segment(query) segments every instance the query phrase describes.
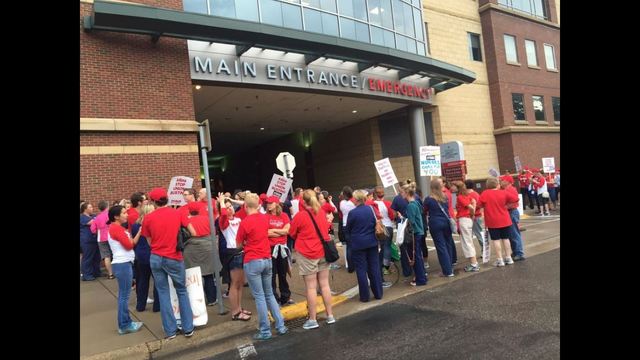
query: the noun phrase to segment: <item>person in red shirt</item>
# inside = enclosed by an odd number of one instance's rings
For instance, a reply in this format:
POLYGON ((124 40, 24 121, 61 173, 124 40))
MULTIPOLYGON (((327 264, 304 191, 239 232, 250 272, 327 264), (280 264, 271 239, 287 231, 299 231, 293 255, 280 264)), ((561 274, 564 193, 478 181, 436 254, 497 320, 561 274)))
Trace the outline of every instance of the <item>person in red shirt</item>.
POLYGON ((243 249, 245 254, 243 267, 253 296, 255 300, 259 319, 259 332, 252 337, 256 340, 266 340, 272 337, 268 315, 267 307, 275 321, 275 326, 278 334, 282 335, 287 333, 288 329, 284 324, 284 319, 280 311, 280 307, 272 291, 272 287, 268 285, 272 280, 272 264, 268 233, 269 227, 269 220, 268 216, 259 212, 259 198, 257 194, 249 193, 245 197, 246 218, 241 221, 236 238, 237 246, 243 249))
POLYGON ((273 270, 272 283, 273 294, 280 304, 284 305, 293 304, 293 300, 290 299, 291 293, 286 277, 290 270, 291 251, 287 246, 287 237, 290 226, 289 218, 282 210, 278 196, 271 196, 266 199, 267 207, 267 216, 269 219, 269 228, 268 233, 272 257, 272 266, 273 270), (276 283, 277 276, 280 292, 280 297, 278 294, 276 283))
POLYGON ((129 233, 132 233, 132 227, 139 217, 139 216, 145 197, 144 193, 140 192, 137 192, 131 195, 130 200, 132 205, 128 210, 127 208, 128 219, 127 221, 129 233))
POLYGON ((532 211, 534 209, 534 205, 530 198, 528 194, 528 190, 530 183, 531 174, 527 169, 523 169, 518 177, 519 188, 523 198, 523 209, 525 206, 524 202, 526 198, 527 199, 529 199, 529 203, 529 207, 532 211))
POLYGON ((473 217, 475 216, 476 200, 470 194, 470 192, 462 181, 454 181, 453 183, 457 188, 458 192, 457 193, 456 211, 461 240, 461 245, 464 255, 471 263, 464 268, 465 272, 476 272, 481 270, 477 261, 475 247, 473 243, 473 217))
POLYGON ((473 226, 472 230, 478 241, 482 250, 484 247, 484 228, 485 230, 484 222, 484 218, 483 209, 477 206, 480 196, 474 189, 474 184, 473 180, 465 180, 465 186, 469 195, 476 201, 476 205, 475 212, 473 218, 473 226))
POLYGON ((486 184, 487 190, 483 191, 478 202, 478 206, 484 209, 485 220, 496 253, 497 259, 493 266, 503 267, 505 264, 513 264, 513 260, 510 255, 511 249, 509 239, 511 235, 511 228, 512 222, 507 209, 507 204, 519 201, 516 194, 502 190, 498 188, 498 179, 494 177, 488 177, 486 184), (503 246, 505 258, 503 260, 503 246))
MULTIPOLYGON (((519 205, 519 201, 507 203, 507 207, 512 223, 511 230, 511 234, 509 237, 511 247, 513 252, 511 257, 515 261, 525 260, 523 243, 519 227, 520 214, 518 209, 519 205)), ((503 176, 500 179, 500 188, 510 193, 516 197, 518 197, 518 193, 513 185, 512 187, 513 182, 511 177, 503 176)))
POLYGON ((201 206, 196 202, 192 202, 187 204, 190 214, 188 221, 187 228, 192 236, 186 243, 184 247, 183 253, 185 268, 200 267, 203 280, 202 284, 207 306, 212 306, 217 304, 217 300, 216 287, 214 279, 214 269, 213 265, 214 261, 213 252, 214 252, 213 239, 211 236, 211 229, 207 212, 201 212, 201 206))
POLYGON ((183 332, 186 337, 190 337, 194 334, 193 315, 186 288, 186 273, 182 254, 176 249, 177 243, 177 236, 182 222, 178 211, 168 206, 168 196, 165 188, 155 188, 148 193, 150 198, 155 204, 157 209, 145 217, 140 234, 146 238, 151 247, 150 265, 160 300, 160 306, 163 329, 166 335, 166 339, 173 339, 177 334, 178 328, 171 303, 169 289, 168 276, 171 277, 179 302, 180 314, 183 332))
POLYGON ((316 317, 317 313, 316 299, 318 282, 327 314, 327 323, 332 324, 336 321, 333 315, 331 301, 331 290, 329 284, 329 266, 324 256, 324 249, 321 241, 332 241, 328 233, 329 224, 326 219, 326 215, 317 199, 316 193, 309 188, 303 192, 299 213, 293 218, 288 235, 295 239, 295 248, 300 255, 298 263, 300 268, 299 273, 304 277, 309 315, 309 319, 303 324, 303 328, 307 330, 319 327, 316 317))

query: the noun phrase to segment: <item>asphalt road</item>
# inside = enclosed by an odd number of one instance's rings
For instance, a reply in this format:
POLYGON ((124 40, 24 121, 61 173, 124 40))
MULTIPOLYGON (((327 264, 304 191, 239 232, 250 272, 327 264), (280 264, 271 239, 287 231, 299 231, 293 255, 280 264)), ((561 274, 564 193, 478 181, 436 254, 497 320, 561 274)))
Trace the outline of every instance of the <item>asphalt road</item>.
POLYGON ((340 319, 332 326, 321 322, 320 329, 308 330, 292 327, 290 333, 261 342, 256 342, 206 359, 357 359, 554 359, 560 358, 560 299, 559 272, 560 250, 556 249, 504 268, 492 269, 473 276, 340 319))

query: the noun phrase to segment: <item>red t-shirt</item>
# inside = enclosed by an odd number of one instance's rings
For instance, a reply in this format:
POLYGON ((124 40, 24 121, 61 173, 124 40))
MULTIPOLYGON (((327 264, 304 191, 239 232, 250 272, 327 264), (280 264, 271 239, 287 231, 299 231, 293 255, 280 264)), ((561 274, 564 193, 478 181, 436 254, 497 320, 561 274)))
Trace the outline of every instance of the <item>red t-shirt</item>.
POLYGON ((242 220, 245 218, 246 218, 247 214, 244 205, 243 205, 235 214, 234 216, 242 220))
POLYGON ((531 176, 530 174, 526 173, 524 174, 520 174, 518 177, 519 187, 522 188, 526 188, 528 187, 531 176))
POLYGON ((518 201, 508 203, 507 206, 508 209, 517 209, 518 207, 519 201, 518 193, 514 186, 509 185, 505 190, 506 191, 512 193, 518 200, 518 201))
POLYGON ((489 189, 482 192, 479 201, 479 206, 484 208, 484 215, 486 226, 489 228, 503 228, 512 225, 511 219, 506 206, 509 202, 514 202, 519 200, 517 196, 514 193, 499 189, 497 190, 489 189))
POLYGON ((380 213, 377 203, 373 200, 367 200, 365 203, 365 205, 369 206, 372 208, 375 215, 376 219, 380 220, 382 219, 382 215, 380 213))
MULTIPOLYGON (((190 213, 187 204, 184 205, 177 209, 180 215, 181 221, 181 225, 185 227, 189 224, 190 220, 189 219, 190 213)), ((206 203, 200 201, 196 202, 199 205, 198 209, 199 211, 199 215, 207 215, 207 207, 206 203)), ((215 214, 214 216, 214 221, 215 219, 215 214)))
POLYGON ((176 250, 177 240, 177 236, 181 223, 180 214, 174 209, 166 206, 157 209, 145 216, 142 227, 142 235, 148 239, 151 238, 151 253, 154 254, 180 261, 183 260, 182 253, 176 250))
POLYGON ((445 187, 443 187, 442 190, 443 192, 446 196, 448 200, 448 209, 449 215, 451 218, 455 218, 455 213, 453 207, 452 194, 450 190, 445 187))
MULTIPOLYGON (((302 207, 300 211, 293 219, 289 231, 289 235, 295 239, 295 249, 301 254, 308 259, 319 259, 324 257, 324 249, 308 212, 302 207)), ((329 241, 330 239, 328 232, 330 225, 326 218, 326 213, 321 208, 318 213, 313 216, 325 241, 329 241)))
POLYGON ((136 222, 139 217, 139 213, 137 209, 135 208, 130 208, 126 211, 128 215, 127 224, 128 222, 128 229, 129 233, 132 233, 132 225, 136 222))
MULTIPOLYGON (((277 215, 267 214, 269 221, 269 229, 282 229, 285 225, 290 223, 289 217, 284 213, 279 214, 281 215, 277 215)), ((280 237, 269 237, 270 246, 274 246, 277 244, 286 244, 288 236, 284 235, 280 237)))
POLYGON ((336 211, 336 209, 335 207, 330 204, 332 203, 326 202, 323 206, 322 204, 322 208, 327 214, 332 213, 336 211))
POLYGON ((457 218, 467 217, 470 218, 471 216, 470 210, 468 207, 472 202, 473 197, 470 195, 463 195, 459 193, 457 197, 456 209, 457 211, 457 218))
POLYGON ((211 234, 209 219, 208 214, 193 216, 189 218, 189 222, 193 227, 196 232, 196 237, 202 237, 207 236, 211 234))
POLYGON ((476 200, 476 208, 475 212, 474 217, 478 217, 482 216, 482 211, 478 204, 480 196, 480 194, 475 191, 470 191, 469 194, 470 197, 476 200))
POLYGON ((112 239, 117 241, 127 250, 132 250, 134 246, 129 236, 125 231, 125 228, 119 223, 114 222, 109 225, 109 234, 112 239))
POLYGON ((245 254, 243 263, 247 263, 253 260, 260 259, 271 259, 271 254, 268 235, 269 221, 268 216, 258 213, 248 215, 241 221, 236 238, 237 245, 243 244, 244 248, 243 249, 245 254))

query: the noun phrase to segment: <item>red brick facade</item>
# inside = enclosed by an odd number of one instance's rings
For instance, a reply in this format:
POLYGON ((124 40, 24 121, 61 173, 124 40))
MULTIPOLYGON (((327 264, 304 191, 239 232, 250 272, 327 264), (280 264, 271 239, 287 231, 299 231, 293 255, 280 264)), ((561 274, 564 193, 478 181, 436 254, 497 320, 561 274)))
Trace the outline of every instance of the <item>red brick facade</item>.
MULTIPOLYGON (((187 44, 186 40, 162 37, 154 44, 149 36, 97 31, 87 33, 82 29, 83 16, 90 15, 94 4, 80 3, 80 118, 183 120, 195 122, 187 44)), ((101 199, 114 200, 129 197, 135 191, 147 191, 156 186, 167 187, 172 176, 179 175, 194 177, 196 185, 200 183, 199 152, 183 153, 81 155, 80 162, 81 177, 80 198, 91 201, 94 205, 101 199)), ((171 132, 114 132, 82 131, 80 137, 81 147, 108 146, 197 145, 197 133, 171 132)), ((156 7, 182 9, 182 0, 139 0, 135 2, 156 7)))
MULTIPOLYGON (((560 97, 560 31, 557 21, 555 0, 548 0, 549 19, 553 24, 532 20, 501 7, 495 8, 481 9, 481 17, 494 125, 495 129, 513 126, 525 126, 545 128, 559 125, 554 122, 552 97, 560 97), (515 36, 518 61, 519 65, 507 64, 504 38, 505 34, 515 36), (512 99, 512 93, 523 94, 525 113, 525 122, 515 122, 512 99), (535 94, 543 96, 545 120, 536 122, 532 98, 535 94), (535 41, 537 67, 528 66, 525 44, 525 40, 535 41), (556 71, 547 70, 544 48, 544 43, 554 46, 556 71)), ((523 165, 541 167, 541 157, 554 157, 558 168, 560 163, 559 140, 559 132, 514 132, 496 135, 499 164, 501 170, 514 169, 514 155, 519 156, 523 165)), ((497 4, 497 0, 481 0, 480 7, 488 3, 497 4)))

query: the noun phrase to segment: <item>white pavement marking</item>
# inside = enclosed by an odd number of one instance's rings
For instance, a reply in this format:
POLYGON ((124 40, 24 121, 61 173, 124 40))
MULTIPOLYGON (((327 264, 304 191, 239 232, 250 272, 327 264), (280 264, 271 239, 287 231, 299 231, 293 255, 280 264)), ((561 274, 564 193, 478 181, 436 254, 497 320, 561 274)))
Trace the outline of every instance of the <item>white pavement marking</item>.
POLYGON ((241 359, 244 359, 248 357, 253 355, 257 355, 255 348, 252 343, 248 343, 250 344, 244 344, 237 347, 238 352, 241 359))
POLYGON ((543 224, 553 222, 560 221, 560 218, 556 219, 553 219, 541 222, 535 223, 526 224, 527 227, 543 224))

